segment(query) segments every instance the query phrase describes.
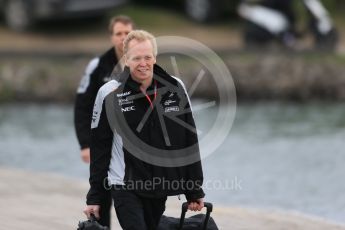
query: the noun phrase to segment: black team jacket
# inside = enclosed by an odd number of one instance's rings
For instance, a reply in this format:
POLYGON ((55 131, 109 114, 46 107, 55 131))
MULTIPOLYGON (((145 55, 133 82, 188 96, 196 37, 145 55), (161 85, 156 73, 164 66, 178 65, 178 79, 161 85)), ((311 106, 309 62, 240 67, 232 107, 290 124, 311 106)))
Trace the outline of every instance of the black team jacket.
POLYGON ((120 186, 134 192, 140 196, 151 198, 162 197, 172 195, 185 194, 187 200, 191 201, 205 197, 202 189, 203 175, 195 125, 189 99, 182 81, 171 76, 159 66, 155 64, 153 80, 145 95, 139 90, 140 84, 131 79, 128 67, 116 78, 120 80, 112 80, 105 84, 98 92, 93 111, 91 135, 90 189, 87 195, 87 204, 92 205, 99 204, 107 188, 120 186))
POLYGON ((114 48, 111 48, 101 56, 91 60, 86 68, 84 75, 81 80, 80 84, 78 88, 76 97, 75 101, 74 114, 74 121, 77 138, 81 149, 90 147, 91 137, 91 120, 94 102, 98 91, 102 85, 111 80, 111 74, 114 68, 118 62, 114 48))

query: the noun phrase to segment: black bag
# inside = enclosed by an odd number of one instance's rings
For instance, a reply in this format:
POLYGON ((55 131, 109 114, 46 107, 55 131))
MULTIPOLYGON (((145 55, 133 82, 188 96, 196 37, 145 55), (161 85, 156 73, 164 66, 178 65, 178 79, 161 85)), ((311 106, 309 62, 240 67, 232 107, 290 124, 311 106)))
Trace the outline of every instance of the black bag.
POLYGON ((109 228, 103 226, 98 223, 94 215, 91 214, 91 216, 90 220, 84 221, 83 222, 79 222, 77 230, 109 230, 109 228))
POLYGON ((158 226, 157 230, 218 230, 218 228, 214 220, 210 215, 213 209, 213 207, 212 203, 205 202, 204 205, 205 206, 207 210, 206 215, 204 214, 199 214, 192 216, 188 218, 185 218, 185 215, 188 209, 188 203, 186 202, 182 204, 182 209, 181 216, 180 218, 168 217, 163 215, 160 220, 159 226, 158 226))

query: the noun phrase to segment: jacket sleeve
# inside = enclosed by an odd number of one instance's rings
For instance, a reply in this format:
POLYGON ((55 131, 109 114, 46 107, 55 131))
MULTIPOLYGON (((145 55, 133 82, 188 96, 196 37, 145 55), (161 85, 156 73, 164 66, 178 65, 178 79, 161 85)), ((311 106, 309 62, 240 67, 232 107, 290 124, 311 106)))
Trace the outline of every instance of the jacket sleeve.
POLYGON ((192 147, 192 153, 197 154, 199 159, 197 162, 191 164, 186 166, 187 176, 187 181, 192 181, 193 186, 189 186, 185 193, 187 201, 191 201, 196 200, 205 196, 205 194, 202 188, 203 180, 203 172, 201 163, 200 152, 198 141, 198 137, 196 132, 196 127, 192 111, 191 104, 189 97, 182 82, 180 82, 184 90, 184 95, 186 103, 185 109, 186 111, 184 119, 185 119, 185 122, 195 129, 194 131, 190 130, 191 129, 186 129, 186 147, 192 147))
POLYGON ((79 86, 77 92, 74 109, 74 122, 77 138, 81 149, 90 147, 91 119, 94 102, 99 88, 97 80, 99 76, 99 58, 95 58, 91 60, 86 68, 84 76, 82 78, 79 86))
MULTIPOLYGON (((198 161, 194 163, 187 166, 187 177, 188 177, 187 181, 192 181, 193 187, 192 185, 191 189, 187 190, 185 194, 187 200, 190 201, 196 200, 205 196, 205 194, 202 188, 203 180, 203 172, 201 162, 201 160, 198 161)), ((189 131, 188 130, 187 141, 187 146, 193 146, 193 152, 199 154, 199 159, 200 159, 200 154, 198 142, 198 138, 196 133, 189 131)), ((194 118, 193 120, 192 112, 186 114, 186 122, 194 127, 195 127, 194 118)))
POLYGON ((99 107, 97 104, 98 95, 97 97, 93 112, 92 124, 91 135, 91 140, 90 153, 91 157, 90 168, 90 176, 89 181, 90 185, 90 189, 87 195, 87 204, 90 205, 100 204, 100 202, 105 195, 106 191, 107 175, 109 167, 111 156, 111 152, 113 137, 113 133, 109 125, 106 113, 105 104, 104 100, 99 107))

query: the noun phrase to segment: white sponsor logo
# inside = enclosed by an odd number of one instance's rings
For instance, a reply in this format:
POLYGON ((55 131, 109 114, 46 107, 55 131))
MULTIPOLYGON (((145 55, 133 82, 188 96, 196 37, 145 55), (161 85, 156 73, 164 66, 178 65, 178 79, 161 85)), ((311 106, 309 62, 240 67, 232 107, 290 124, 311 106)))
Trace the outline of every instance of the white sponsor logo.
POLYGON ((126 91, 128 92, 124 92, 116 95, 118 96, 116 97, 121 97, 130 95, 131 93, 131 91, 126 91))
POLYGON ((118 103, 121 107, 121 105, 132 104, 133 102, 133 100, 129 100, 126 98, 124 99, 120 99, 119 98, 118 103))
POLYGON ((165 113, 174 112, 178 112, 179 111, 179 107, 177 106, 173 106, 171 107, 166 107, 165 109, 165 113))
POLYGON ((175 103, 177 101, 173 100, 168 100, 164 102, 165 107, 166 106, 169 106, 171 103, 175 103))
POLYGON ((95 122, 97 118, 98 112, 95 111, 93 114, 92 119, 93 122, 95 122))
POLYGON ((121 108, 121 111, 124 112, 135 111, 135 106, 128 106, 130 107, 121 108))

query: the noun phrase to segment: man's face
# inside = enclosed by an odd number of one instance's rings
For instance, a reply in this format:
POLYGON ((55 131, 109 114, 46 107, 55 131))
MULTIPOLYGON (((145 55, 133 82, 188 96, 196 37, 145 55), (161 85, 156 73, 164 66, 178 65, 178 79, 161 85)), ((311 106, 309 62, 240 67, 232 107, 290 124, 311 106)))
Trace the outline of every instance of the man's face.
POLYGON ((129 42, 128 47, 128 52, 124 55, 126 55, 126 64, 129 68, 133 79, 140 83, 153 77, 153 67, 156 62, 156 58, 153 52, 153 48, 151 42, 148 40, 142 41, 140 42, 134 39, 129 42))
POLYGON ((123 24, 122 22, 118 22, 114 24, 113 28, 113 32, 111 36, 111 41, 116 50, 122 53, 123 51, 123 42, 126 37, 133 29, 131 24, 123 24))

